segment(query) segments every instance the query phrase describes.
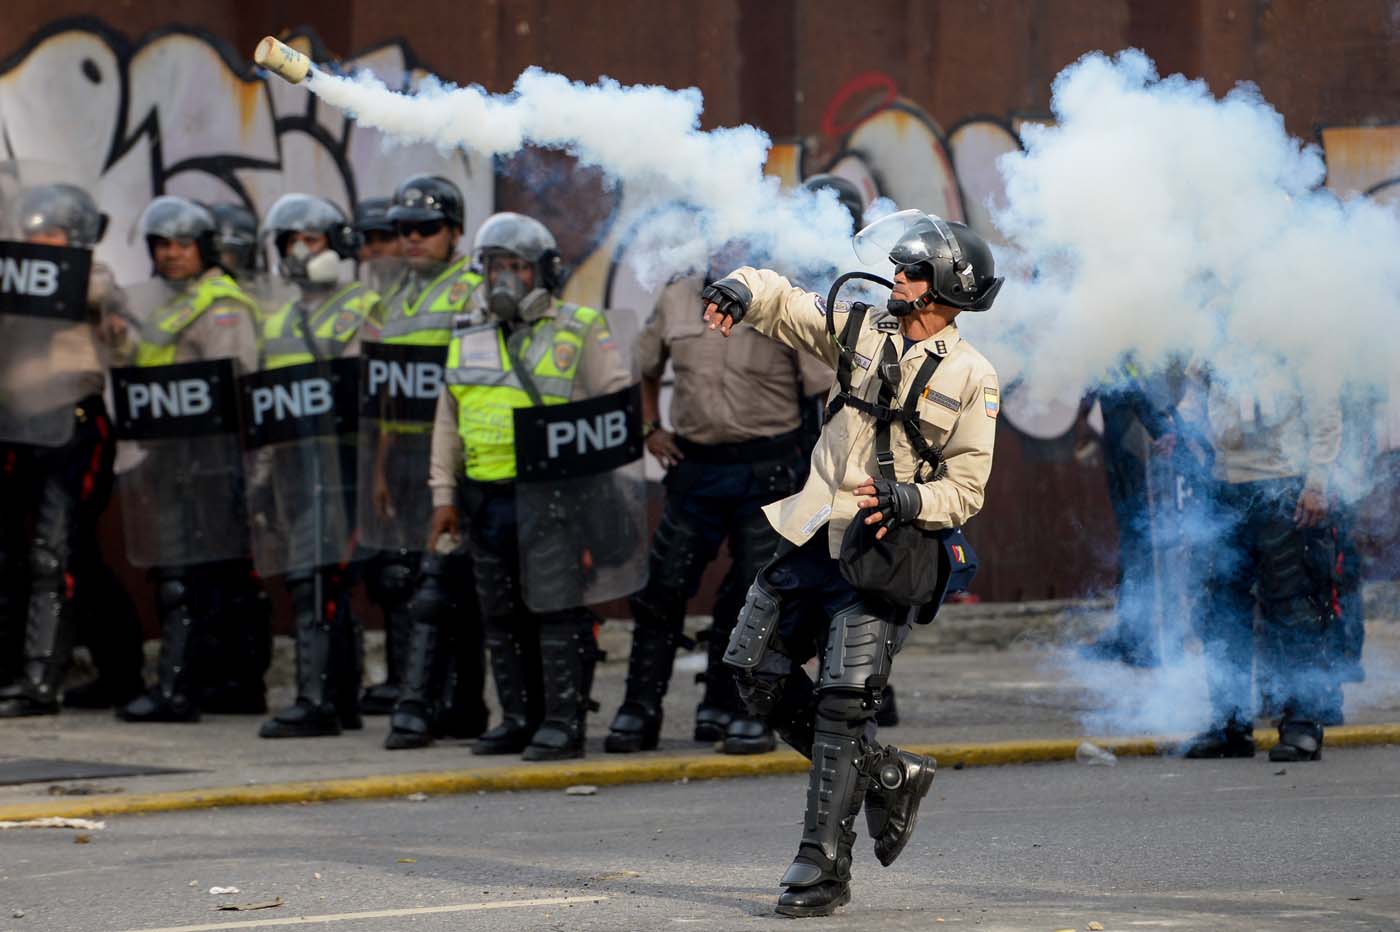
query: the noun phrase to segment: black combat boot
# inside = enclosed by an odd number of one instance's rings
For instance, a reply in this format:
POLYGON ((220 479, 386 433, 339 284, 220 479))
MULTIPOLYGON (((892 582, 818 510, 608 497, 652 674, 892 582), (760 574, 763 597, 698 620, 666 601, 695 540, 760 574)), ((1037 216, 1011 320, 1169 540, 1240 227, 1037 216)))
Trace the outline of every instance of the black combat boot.
POLYGON ((1320 760, 1325 728, 1316 722, 1285 718, 1279 725, 1279 739, 1277 744, 1269 750, 1269 760, 1273 762, 1299 762, 1320 760))
POLYGON ((662 705, 672 672, 676 647, 676 633, 666 630, 660 617, 649 617, 638 612, 634 604, 635 624, 630 655, 625 698, 612 722, 604 743, 605 752, 626 753, 655 749, 658 744, 663 715, 662 705))
POLYGON ((196 620, 190 604, 186 583, 183 578, 171 577, 160 581, 157 596, 162 615, 162 625, 156 684, 149 691, 116 710, 116 717, 131 722, 163 722, 168 723, 197 722, 201 713, 193 697, 192 665, 196 620))
POLYGON ((1252 727, 1232 717, 1224 725, 1209 729, 1189 739, 1183 747, 1183 757, 1193 759, 1252 758, 1257 750, 1252 727))
POLYGON ((511 628, 512 618, 489 619, 485 625, 485 639, 498 699, 502 707, 502 721, 473 742, 472 753, 481 755, 518 754, 526 749, 543 716, 541 675, 538 638, 518 635, 511 628))
POLYGON ((333 625, 328 613, 317 617, 314 580, 307 578, 289 582, 293 604, 296 646, 297 699, 293 705, 279 712, 262 724, 258 735, 265 738, 283 738, 333 736, 341 734, 341 724, 331 683, 331 670, 335 651, 333 625))
POLYGON ((867 824, 877 858, 883 866, 891 865, 904 849, 915 828, 920 804, 933 784, 937 764, 933 758, 914 754, 891 746, 867 754, 864 767, 870 780, 865 797, 867 824))
POLYGON ((407 649, 405 653, 404 677, 400 685, 397 702, 390 718, 390 731, 384 742, 385 749, 414 749, 429 746, 433 741, 433 682, 440 682, 441 651, 440 646, 441 632, 437 625, 424 620, 418 620, 413 624, 407 649))
POLYGON ((384 607, 385 627, 385 660, 387 673, 385 681, 367 686, 360 699, 360 707, 363 714, 373 716, 390 714, 396 709, 406 675, 413 625, 412 619, 404 607, 384 607))
POLYGON ((545 620, 540 627, 540 651, 543 679, 544 719, 521 756, 528 761, 548 761, 584 757, 585 721, 589 706, 589 692, 597 650, 592 628, 592 618, 569 618, 545 620))
POLYGON ((62 584, 60 564, 47 550, 35 553, 36 574, 29 604, 28 622, 25 637, 24 659, 19 680, 0 690, 0 718, 21 717, 54 714, 59 711, 62 679, 72 651, 75 623, 62 584), (44 572, 51 561, 53 573, 44 572))
POLYGON ((744 711, 734 683, 733 671, 722 662, 732 625, 729 631, 722 631, 717 624, 706 633, 707 665, 704 673, 697 676, 705 686, 702 697, 696 708, 694 738, 696 742, 713 744, 724 739, 726 730, 734 716, 744 711))
POLYGON ((803 836, 795 859, 780 881, 787 888, 779 897, 776 910, 781 915, 797 918, 827 916, 850 901, 849 885, 855 822, 866 792, 868 776, 863 765, 863 738, 818 731, 815 736, 803 836))

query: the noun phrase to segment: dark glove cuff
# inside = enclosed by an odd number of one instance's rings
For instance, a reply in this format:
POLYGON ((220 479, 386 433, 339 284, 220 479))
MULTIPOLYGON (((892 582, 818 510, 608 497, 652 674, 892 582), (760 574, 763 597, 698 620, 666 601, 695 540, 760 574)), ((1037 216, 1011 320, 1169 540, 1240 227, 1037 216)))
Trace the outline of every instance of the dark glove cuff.
POLYGON ((700 295, 706 303, 714 303, 737 323, 741 321, 752 300, 752 292, 742 281, 732 278, 726 278, 708 285, 700 295))

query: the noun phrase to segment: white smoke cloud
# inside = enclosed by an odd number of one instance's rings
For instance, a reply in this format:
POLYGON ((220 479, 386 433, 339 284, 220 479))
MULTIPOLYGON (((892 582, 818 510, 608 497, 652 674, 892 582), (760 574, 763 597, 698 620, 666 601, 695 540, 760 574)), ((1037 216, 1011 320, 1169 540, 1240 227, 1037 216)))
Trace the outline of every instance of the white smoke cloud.
POLYGON ((805 191, 780 192, 778 181, 762 173, 771 140, 752 126, 700 131, 703 97, 697 89, 675 90, 654 86, 623 86, 607 78, 590 86, 534 67, 522 72, 510 94, 493 96, 479 87, 455 87, 430 79, 412 96, 394 92, 367 71, 348 78, 315 71, 308 87, 321 98, 364 123, 406 141, 426 141, 444 148, 464 146, 488 155, 509 155, 528 145, 560 149, 603 171, 609 182, 623 184, 630 216, 619 218, 620 224, 666 205, 684 204, 697 209, 694 214, 649 233, 656 249, 638 254, 649 267, 636 270, 645 279, 663 279, 681 268, 700 266, 715 249, 735 238, 748 239, 772 264, 791 269, 848 267, 852 262, 849 217, 829 192, 818 198, 805 191))

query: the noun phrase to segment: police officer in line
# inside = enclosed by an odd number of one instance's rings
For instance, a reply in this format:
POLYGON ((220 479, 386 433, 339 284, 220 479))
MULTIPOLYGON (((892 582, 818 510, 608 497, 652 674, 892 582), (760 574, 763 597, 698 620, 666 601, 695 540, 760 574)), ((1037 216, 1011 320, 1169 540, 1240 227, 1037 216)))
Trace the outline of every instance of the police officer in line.
MULTIPOLYGON (((635 623, 624 702, 612 722, 604 747, 609 753, 655 749, 662 721, 662 699, 669 685, 676 648, 682 641, 686 602, 697 593, 703 572, 727 537, 735 575, 747 585, 772 556, 780 539, 760 509, 797 491, 808 470, 802 442, 802 406, 808 395, 829 389, 833 372, 819 360, 799 353, 749 327, 740 328, 730 341, 707 339, 700 293, 708 282, 698 274, 675 280, 663 290, 640 340, 644 429, 648 449, 666 469, 667 501, 652 544, 647 587, 629 599, 635 623), (675 432, 664 430, 658 417, 661 374, 669 358, 676 374, 670 412, 675 432)), ((719 660, 735 621, 717 600, 714 627, 709 636, 711 662, 706 673, 706 700, 696 709, 695 741, 722 742, 725 753, 761 753, 774 749, 772 730, 765 723, 745 712, 726 681, 733 677, 719 660)))
MULTIPOLYGON (((0 436, 0 632, 4 639, 0 718, 57 713, 62 682, 83 607, 91 609, 95 591, 115 587, 120 602, 110 606, 112 625, 125 621, 125 630, 83 631, 102 673, 97 690, 88 690, 88 704, 127 699, 140 692, 140 633, 130 603, 97 551, 96 523, 110 496, 115 441, 103 398, 104 370, 96 329, 104 319, 124 312, 123 295, 107 266, 94 262, 89 275, 87 320, 54 329, 44 346, 32 348, 45 362, 29 372, 4 372, 0 394, 55 403, 59 409, 42 415, 72 422, 68 441, 56 446, 14 442, 0 436)), ((91 250, 103 236, 108 220, 85 189, 70 183, 48 183, 26 187, 5 211, 9 233, 31 243, 91 250)))
POLYGON ((216 242, 220 257, 220 264, 230 272, 240 284, 246 286, 260 277, 264 270, 261 251, 258 247, 258 225, 256 215, 241 203, 223 202, 211 205, 209 209, 215 218, 217 226, 216 242))
POLYGON ((1209 552, 1200 630, 1214 721, 1184 747, 1187 758, 1253 757, 1256 684, 1279 716, 1279 741, 1268 753, 1273 762, 1319 760, 1326 722, 1341 720, 1342 694, 1332 643, 1341 624, 1340 589, 1344 579, 1337 557, 1343 545, 1328 504, 1343 433, 1339 395, 1295 386, 1260 390, 1258 386, 1235 387, 1218 374, 1210 374, 1207 401, 1208 425, 1215 454, 1213 504, 1220 526, 1209 552))
MULTIPOLYGON (((508 212, 489 217, 477 234, 474 250, 485 276, 483 291, 491 321, 458 334, 448 351, 447 388, 441 396, 434 430, 431 481, 435 506, 430 531, 430 546, 466 527, 492 672, 504 718, 473 744, 474 754, 522 753, 526 761, 582 757, 590 688, 596 659, 595 616, 581 605, 537 614, 525 606, 521 561, 538 557, 519 548, 522 516, 517 511, 513 410, 618 390, 632 382, 601 312, 558 299, 565 278, 553 235, 537 220, 508 212)), ((573 575, 577 566, 537 567, 543 577, 573 575)))
MULTIPOLYGON (((784 543, 754 581, 725 658, 736 670, 741 693, 753 713, 768 719, 782 738, 812 760, 806 818, 797 856, 783 878, 777 912, 791 916, 826 916, 848 901, 855 819, 864 804, 877 856, 886 866, 898 856, 912 831, 918 806, 933 780, 933 760, 872 742, 872 720, 894 655, 914 620, 929 620, 937 603, 907 609, 849 583, 837 558, 851 522, 857 541, 869 526, 880 539, 911 524, 927 533, 957 528, 981 510, 991 463, 1000 392, 992 365, 963 339, 954 320, 964 310, 986 310, 999 290, 992 254, 981 237, 964 225, 906 210, 870 226, 856 240, 884 244, 897 272, 887 309, 844 306, 831 309, 848 354, 804 490, 765 509, 784 543), (814 685, 801 667, 813 654, 823 659, 814 685)), ((706 321, 728 337, 741 319, 763 333, 836 366, 842 353, 827 332, 824 301, 770 271, 742 268, 706 289, 706 321)))
MULTIPOLYGON (((386 208, 363 201, 357 226, 376 236, 376 246, 365 245, 363 253, 388 283, 383 299, 383 343, 447 347, 455 325, 482 319, 466 309, 481 279, 470 270, 470 257, 456 254, 465 222, 465 203, 461 191, 451 180, 435 175, 413 175, 400 183, 386 208), (380 235, 387 222, 394 236, 392 248, 380 235)), ((371 600, 381 608, 385 617, 386 681, 368 687, 361 700, 365 714, 388 714, 394 710, 405 678, 413 623, 408 607, 416 584, 422 554, 412 549, 377 551, 366 566, 366 583, 371 600)), ((420 689, 391 724, 391 733, 385 743, 396 748, 420 746, 431 739, 426 705, 436 702, 441 678, 431 673, 439 653, 424 650, 415 662, 420 689)), ((369 481, 377 514, 394 510, 388 472, 416 469, 421 477, 427 476, 428 461, 403 462, 403 453, 417 448, 386 435, 376 439, 380 447, 369 481)), ((476 691, 475 701, 464 696, 463 709, 473 709, 447 731, 471 738, 484 729, 483 662, 476 663, 477 671, 452 680, 468 693, 476 691)), ((458 554, 455 582, 460 585, 471 576, 469 565, 459 563, 465 556, 458 554)))
POLYGON ((393 284, 393 278, 403 270, 398 260, 401 255, 401 240, 388 214, 393 202, 388 196, 361 199, 355 206, 354 227, 361 241, 357 258, 361 276, 371 288, 386 293, 393 284))
MULTIPOLYGON (((254 371, 257 361, 256 320, 259 308, 219 263, 216 220, 209 210, 182 197, 159 196, 145 209, 139 225, 154 264, 156 279, 141 290, 141 308, 133 299, 134 326, 118 316, 106 321, 106 331, 116 363, 144 367, 231 357, 243 371, 254 371)), ((157 681, 148 692, 117 711, 118 716, 129 721, 197 721, 200 711, 200 690, 215 671, 208 665, 200 671, 196 656, 218 628, 239 627, 243 619, 223 617, 237 613, 223 610, 209 597, 227 587, 233 569, 219 563, 154 568, 162 636, 157 681)), ((266 652, 260 645, 247 644, 241 653, 253 658, 266 652)), ((156 522, 176 520, 174 515, 145 516, 156 522)), ((261 694, 261 684, 247 684, 246 692, 261 694)), ((249 701, 249 712, 262 700, 255 694, 249 701)), ((220 663, 244 665, 226 655, 220 663)))
MULTIPOLYGON (((263 451, 253 477, 255 530, 272 510, 285 521, 287 563, 286 584, 292 601, 296 654, 296 701, 264 722, 258 734, 265 738, 327 736, 362 727, 358 706, 362 665, 362 641, 349 602, 350 580, 346 553, 320 553, 325 534, 316 524, 332 512, 347 522, 354 513, 355 454, 350 444, 334 443, 323 458, 317 437, 303 445, 263 451)), ((266 318, 262 331, 261 369, 268 370, 357 356, 361 338, 377 331, 380 297, 359 281, 341 281, 341 262, 356 256, 359 243, 348 218, 330 201, 307 194, 286 194, 272 205, 263 222, 263 236, 273 244, 282 276, 296 288, 296 296, 266 318)))
MULTIPOLYGON (((392 712, 386 749, 425 747, 436 736, 475 738, 486 729, 488 712, 484 700, 485 658, 470 559, 464 543, 444 553, 430 549, 427 554, 406 546, 379 552, 371 563, 369 581, 373 600, 385 610, 388 680, 367 689, 362 702, 367 712, 392 712)), ((471 303, 482 279, 456 251, 465 221, 464 198, 455 184, 440 176, 418 175, 401 182, 384 216, 392 226, 403 269, 393 289, 384 298, 383 344, 441 348, 444 362, 454 331, 484 321, 483 311, 471 303)), ((365 520, 391 522, 416 511, 417 495, 429 496, 426 482, 431 456, 431 426, 399 423, 373 437, 377 447, 370 488, 373 506, 365 520), (413 502, 393 501, 397 495, 413 502)), ((412 529, 415 543, 421 539, 422 525, 412 529)))

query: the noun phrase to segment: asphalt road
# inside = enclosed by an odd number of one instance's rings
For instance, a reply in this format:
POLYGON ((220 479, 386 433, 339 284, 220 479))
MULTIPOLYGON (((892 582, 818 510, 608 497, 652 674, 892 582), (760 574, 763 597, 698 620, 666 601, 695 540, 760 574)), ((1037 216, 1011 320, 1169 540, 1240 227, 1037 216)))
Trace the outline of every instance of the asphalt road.
MULTIPOLYGON (((795 849, 805 781, 774 779, 603 788, 594 796, 534 793, 191 812, 115 819, 80 845, 68 830, 0 831, 0 930, 191 932, 206 929, 374 930, 767 928, 786 921, 771 914, 777 880, 795 849), (212 911, 219 904, 249 904, 279 899, 280 907, 241 913, 212 911), (210 895, 212 886, 237 886, 237 894, 210 895)), ((1069 764, 942 771, 925 806, 917 835, 894 868, 880 869, 863 836, 858 843, 852 903, 833 919, 804 922, 829 929, 1089 929, 1269 929, 1400 930, 1400 747, 1329 752, 1322 763, 1124 761, 1111 768, 1069 764)))

